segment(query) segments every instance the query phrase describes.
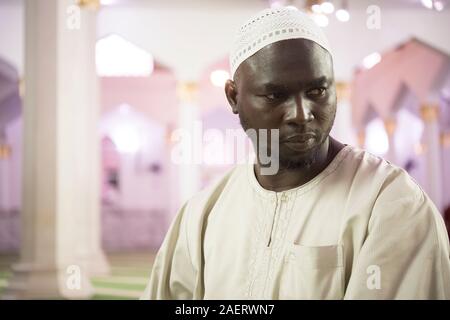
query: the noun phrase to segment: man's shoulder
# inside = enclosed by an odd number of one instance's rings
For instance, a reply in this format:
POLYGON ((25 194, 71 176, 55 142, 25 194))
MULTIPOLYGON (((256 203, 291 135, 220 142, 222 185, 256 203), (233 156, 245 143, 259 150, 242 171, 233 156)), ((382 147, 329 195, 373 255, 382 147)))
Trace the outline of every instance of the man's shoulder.
POLYGON ((390 198, 393 200, 404 197, 421 197, 424 193, 421 187, 407 171, 401 167, 396 165, 385 159, 360 148, 355 147, 351 147, 348 155, 346 158, 346 166, 354 169, 356 174, 362 177, 362 179, 367 180, 374 191, 376 190, 378 197, 383 196, 387 202, 390 198))
POLYGON ((230 184, 235 183, 242 180, 246 173, 246 165, 237 165, 229 170, 219 178, 213 181, 207 186, 202 189, 194 195, 188 200, 186 205, 190 211, 200 214, 202 212, 208 212, 217 202, 221 196, 224 190, 228 189, 230 184))
POLYGON ((365 187, 361 191, 371 198, 373 207, 369 224, 369 230, 376 223, 382 223, 384 227, 388 230, 392 227, 407 225, 414 226, 429 226, 429 230, 435 229, 434 224, 441 225, 441 217, 439 212, 432 200, 413 177, 404 169, 382 158, 362 149, 353 147, 347 159, 353 166, 358 166, 358 175, 364 176, 365 183, 361 185, 365 187))

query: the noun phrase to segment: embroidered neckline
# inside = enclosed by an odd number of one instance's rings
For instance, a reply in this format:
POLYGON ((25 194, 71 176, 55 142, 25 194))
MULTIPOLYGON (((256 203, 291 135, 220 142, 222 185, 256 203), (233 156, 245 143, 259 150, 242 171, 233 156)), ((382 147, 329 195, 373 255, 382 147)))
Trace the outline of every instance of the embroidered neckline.
POLYGON ((297 195, 302 194, 307 192, 318 184, 327 176, 336 170, 345 158, 353 149, 353 146, 345 145, 338 153, 325 169, 316 176, 313 179, 306 183, 297 187, 283 191, 273 191, 263 188, 257 179, 254 170, 254 163, 247 164, 247 177, 250 184, 257 193, 261 196, 265 198, 277 198, 284 195, 286 197, 293 195, 297 195))

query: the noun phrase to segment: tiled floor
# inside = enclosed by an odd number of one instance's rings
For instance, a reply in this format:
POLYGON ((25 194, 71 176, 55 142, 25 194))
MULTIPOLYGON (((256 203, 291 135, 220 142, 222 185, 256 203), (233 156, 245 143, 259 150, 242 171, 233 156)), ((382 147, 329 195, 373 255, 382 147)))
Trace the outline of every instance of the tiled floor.
MULTIPOLYGON (((111 274, 108 276, 96 277, 91 279, 95 293, 93 299, 99 300, 108 299, 138 299, 144 290, 148 280, 154 258, 154 254, 144 253, 123 253, 119 254, 111 254, 107 256, 111 266, 111 274)), ((11 273, 9 266, 13 263, 17 261, 17 256, 11 255, 0 255, 0 293, 6 286, 11 273)))

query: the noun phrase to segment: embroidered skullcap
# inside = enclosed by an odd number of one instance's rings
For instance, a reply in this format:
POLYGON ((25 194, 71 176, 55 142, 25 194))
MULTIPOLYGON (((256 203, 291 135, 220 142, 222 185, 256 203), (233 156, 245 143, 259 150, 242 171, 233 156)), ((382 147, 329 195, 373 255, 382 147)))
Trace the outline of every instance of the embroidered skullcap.
POLYGON ((324 33, 318 25, 306 14, 295 8, 287 7, 271 8, 263 10, 248 20, 238 31, 230 54, 230 59, 231 77, 234 78, 234 74, 241 63, 261 49, 268 45, 282 40, 293 39, 307 39, 315 42, 331 53, 331 49, 324 33))

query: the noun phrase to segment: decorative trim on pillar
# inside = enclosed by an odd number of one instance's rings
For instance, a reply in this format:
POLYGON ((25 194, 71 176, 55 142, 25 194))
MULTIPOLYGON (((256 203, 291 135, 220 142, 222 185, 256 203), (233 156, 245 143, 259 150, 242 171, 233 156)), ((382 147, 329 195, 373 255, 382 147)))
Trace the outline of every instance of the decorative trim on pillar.
POLYGON ((392 118, 388 118, 390 119, 383 119, 384 127, 388 136, 391 137, 394 135, 397 126, 396 121, 396 120, 392 118))
POLYGON ((172 142, 172 137, 175 130, 175 127, 173 123, 170 123, 166 125, 165 130, 165 139, 166 145, 171 145, 173 141, 172 142))
POLYGON ((423 121, 426 122, 433 122, 437 120, 439 115, 439 106, 435 104, 425 104, 421 106, 420 111, 420 115, 423 121))
POLYGON ((443 148, 450 148, 450 132, 442 132, 440 136, 440 142, 443 148))
POLYGON ((100 6, 100 0, 78 0, 78 6, 81 8, 91 9, 94 10, 98 10, 100 6))
POLYGON ((346 82, 340 81, 342 82, 336 82, 335 87, 336 85, 336 92, 337 100, 338 102, 348 100, 350 99, 350 85, 346 82))
POLYGON ((365 144, 366 136, 365 132, 366 131, 362 130, 358 132, 357 139, 358 146, 361 148, 363 148, 365 144))
POLYGON ((417 143, 414 147, 414 151, 416 154, 416 155, 420 156, 424 154, 426 152, 427 148, 425 144, 423 143, 417 143))
MULTIPOLYGON (((304 6, 303 5, 304 10, 308 13, 313 13, 312 9, 312 5, 316 4, 320 4, 321 0, 306 0, 304 6)), ((282 5, 286 5, 288 4, 284 4, 282 5)))
POLYGON ((4 130, 2 129, 0 129, 0 160, 6 159, 10 157, 11 153, 11 147, 6 142, 6 135, 4 130))
POLYGON ((0 160, 6 159, 10 157, 12 152, 10 146, 6 144, 0 144, 0 160))
POLYGON ((180 82, 177 86, 177 95, 178 99, 182 102, 189 103, 196 101, 197 101, 198 97, 199 86, 197 82, 193 81, 187 81, 185 82, 180 82))

